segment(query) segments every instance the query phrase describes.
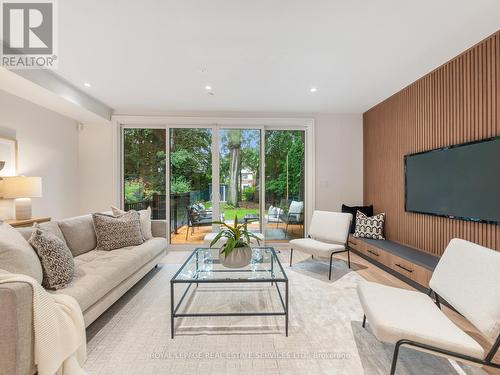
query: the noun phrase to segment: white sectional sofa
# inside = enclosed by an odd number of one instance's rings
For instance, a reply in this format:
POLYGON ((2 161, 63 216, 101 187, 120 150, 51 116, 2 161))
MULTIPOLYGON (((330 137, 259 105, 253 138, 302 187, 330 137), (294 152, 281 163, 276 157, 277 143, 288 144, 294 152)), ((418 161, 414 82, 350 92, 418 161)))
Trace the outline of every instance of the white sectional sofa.
MULTIPOLYGON (((109 251, 96 250, 96 236, 91 215, 85 215, 67 219, 40 224, 64 240, 73 254, 75 263, 75 272, 73 281, 65 288, 50 292, 71 295, 78 301, 82 310, 86 326, 88 326, 160 262, 166 253, 166 240, 162 237, 153 237, 142 244, 109 251)), ((36 373, 36 368, 33 361, 32 303, 31 288, 26 283, 0 284, 0 317, 0 374, 24 375, 36 373)), ((164 224, 152 223, 153 236, 165 236, 164 224)), ((18 228, 25 239, 29 239, 33 228, 18 228)), ((5 272, 2 268, 0 263, 0 272, 5 272)))

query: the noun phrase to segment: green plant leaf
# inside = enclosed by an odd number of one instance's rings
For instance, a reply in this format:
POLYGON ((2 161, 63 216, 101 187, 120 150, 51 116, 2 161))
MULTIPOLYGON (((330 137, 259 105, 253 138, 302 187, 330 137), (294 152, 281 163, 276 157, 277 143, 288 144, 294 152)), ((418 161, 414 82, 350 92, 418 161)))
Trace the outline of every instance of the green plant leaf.
POLYGON ((224 234, 224 232, 222 231, 218 233, 215 238, 211 241, 210 246, 211 249, 220 239, 224 234))

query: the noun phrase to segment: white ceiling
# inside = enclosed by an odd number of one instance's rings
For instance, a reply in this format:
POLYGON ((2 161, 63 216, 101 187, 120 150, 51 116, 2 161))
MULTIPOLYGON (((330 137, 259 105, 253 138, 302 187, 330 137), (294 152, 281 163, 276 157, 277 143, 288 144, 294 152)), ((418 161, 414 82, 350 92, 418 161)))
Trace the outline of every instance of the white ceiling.
POLYGON ((59 68, 56 73, 121 113, 145 114, 157 111, 225 111, 330 112, 361 113, 500 28, 500 0, 494 0, 161 0, 59 0, 59 68), (204 86, 212 85, 215 96, 207 95, 204 86), (319 91, 313 94, 308 90, 314 85, 319 91), (92 88, 83 87, 83 82, 91 82, 92 88))

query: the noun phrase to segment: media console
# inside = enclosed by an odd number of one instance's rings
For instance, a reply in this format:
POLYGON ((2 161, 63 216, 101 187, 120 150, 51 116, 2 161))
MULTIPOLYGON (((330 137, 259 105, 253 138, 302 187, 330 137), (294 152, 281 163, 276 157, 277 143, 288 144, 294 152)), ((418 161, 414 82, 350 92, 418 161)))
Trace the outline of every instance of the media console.
POLYGON ((349 248, 383 269, 398 277, 421 290, 429 288, 429 282, 433 272, 439 260, 439 258, 432 255, 392 241, 386 240, 377 240, 362 238, 357 238, 350 235, 348 241, 349 248))

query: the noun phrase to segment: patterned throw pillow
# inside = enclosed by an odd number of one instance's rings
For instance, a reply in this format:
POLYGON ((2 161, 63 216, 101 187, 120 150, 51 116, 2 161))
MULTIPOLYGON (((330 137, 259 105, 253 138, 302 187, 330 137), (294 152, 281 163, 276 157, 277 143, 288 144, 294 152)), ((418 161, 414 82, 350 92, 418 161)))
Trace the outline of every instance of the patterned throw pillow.
POLYGON ((42 286, 47 289, 58 289, 66 287, 72 281, 74 274, 74 260, 71 252, 63 240, 54 234, 47 230, 42 228, 37 225, 34 229, 30 238, 29 242, 36 251, 40 260, 43 273, 42 286))
POLYGON ((129 246, 134 246, 142 244, 144 240, 141 229, 140 216, 138 212, 133 210, 131 210, 120 216, 116 217, 115 216, 98 213, 92 214, 97 240, 97 245, 96 249, 101 250, 111 250, 129 246))
MULTIPOLYGON (((151 221, 152 211, 149 205, 147 209, 138 211, 140 216, 141 228, 142 233, 145 240, 153 239, 151 221)), ((121 216, 127 212, 112 206, 111 208, 114 216, 121 216)))
POLYGON ((383 235, 384 231, 385 212, 369 217, 357 210, 356 217, 356 221, 354 237, 358 237, 376 239, 383 240, 385 239, 383 235))

